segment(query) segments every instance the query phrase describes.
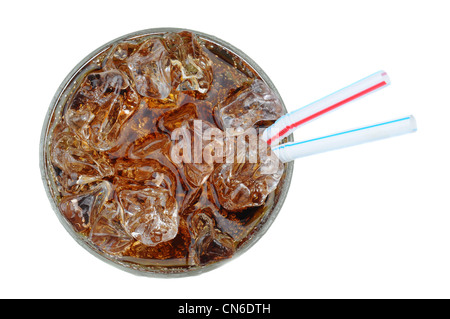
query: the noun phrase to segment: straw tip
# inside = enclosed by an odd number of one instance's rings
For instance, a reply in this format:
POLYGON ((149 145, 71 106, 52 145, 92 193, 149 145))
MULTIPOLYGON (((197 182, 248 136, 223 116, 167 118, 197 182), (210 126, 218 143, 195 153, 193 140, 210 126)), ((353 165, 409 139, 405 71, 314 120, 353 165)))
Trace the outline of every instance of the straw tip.
POLYGON ((391 82, 390 78, 386 71, 382 70, 380 71, 379 72, 383 80, 386 84, 387 85, 389 85, 391 82))
POLYGON ((410 118, 411 126, 411 130, 412 132, 416 132, 417 130, 417 123, 416 118, 412 115, 410 115, 409 118, 410 118))

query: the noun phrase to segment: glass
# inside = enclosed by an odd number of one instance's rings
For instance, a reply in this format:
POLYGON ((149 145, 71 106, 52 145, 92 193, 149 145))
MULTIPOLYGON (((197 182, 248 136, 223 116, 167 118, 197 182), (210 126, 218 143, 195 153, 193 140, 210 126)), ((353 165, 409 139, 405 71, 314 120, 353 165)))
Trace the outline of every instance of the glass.
MULTIPOLYGON (((45 119, 41 136, 40 155, 40 165, 43 182, 52 206, 61 222, 66 229, 79 244, 100 259, 121 269, 137 274, 151 276, 183 276, 201 273, 215 268, 240 255, 252 246, 267 230, 275 219, 281 208, 288 191, 293 171, 293 162, 284 164, 284 169, 282 177, 275 190, 270 193, 262 206, 252 207, 245 211, 248 217, 244 227, 245 231, 238 232, 234 235, 233 252, 226 258, 211 259, 205 262, 192 262, 192 258, 200 257, 182 256, 178 258, 159 259, 151 258, 135 258, 135 256, 119 256, 111 250, 107 252, 83 233, 86 220, 70 220, 63 216, 61 207, 68 207, 72 204, 70 200, 65 200, 61 193, 61 186, 56 177, 59 169, 54 167, 51 151, 52 137, 58 130, 58 124, 61 120, 64 112, 87 77, 93 74, 100 68, 104 67, 105 61, 111 61, 106 57, 112 52, 119 53, 127 48, 118 48, 118 44, 134 41, 140 43, 155 36, 162 36, 168 33, 179 33, 185 31, 191 32, 196 35, 209 51, 219 57, 224 63, 234 67, 241 72, 264 82, 277 97, 282 107, 282 114, 286 114, 286 109, 274 85, 263 71, 248 57, 241 51, 229 44, 215 37, 199 32, 181 29, 164 28, 145 30, 126 35, 107 43, 91 53, 73 69, 59 87, 51 103, 45 119)), ((147 103, 151 103, 152 99, 166 97, 171 93, 160 86, 156 89, 142 82, 138 88, 139 92, 148 97, 147 103)), ((99 183, 89 191, 92 195, 89 200, 100 200, 104 194, 109 192, 110 183, 99 183)), ((239 219, 241 223, 245 218, 236 214, 231 211, 222 221, 224 226, 228 220, 239 219)), ((204 219, 206 215, 198 215, 194 222, 202 225, 211 222, 204 219)), ((121 170, 120 164, 115 163, 116 175, 127 171, 126 162, 121 170)), ((151 247, 156 247, 161 238, 147 239, 147 244, 151 247)), ((147 188, 145 194, 152 198, 161 198, 165 193, 152 195, 147 188)), ((201 94, 205 82, 198 81, 196 89, 201 94)), ((127 200, 117 195, 122 206, 129 206, 127 200)), ((193 83, 182 82, 178 84, 181 90, 193 83)), ((103 141, 100 137, 95 144, 100 150, 103 146, 103 141)), ((69 180, 65 186, 69 187, 79 187, 69 180)), ((215 236, 227 235, 222 228, 215 236)), ((123 194, 132 195, 133 190, 127 189, 123 194)), ((238 229, 230 226, 227 230, 234 231, 238 229)), ((83 198, 77 197, 79 207, 83 198)), ((292 136, 288 136, 285 141, 292 141, 292 136)), ((165 118, 172 116, 169 110, 165 118)), ((101 163, 97 161, 98 167, 103 167, 101 163)), ((96 77, 92 77, 91 82, 96 81, 96 77)), ((116 207, 108 207, 113 212, 116 207)), ((186 107, 189 114, 189 102, 186 107)), ((164 183, 162 176, 159 183, 164 183)), ((73 147, 83 147, 78 144, 73 147)), ((88 206, 93 203, 83 203, 88 206)), ((128 100, 133 100, 129 95, 128 100)), ((226 238, 221 241, 227 242, 226 238)), ((122 223, 124 218, 122 214, 122 223)))

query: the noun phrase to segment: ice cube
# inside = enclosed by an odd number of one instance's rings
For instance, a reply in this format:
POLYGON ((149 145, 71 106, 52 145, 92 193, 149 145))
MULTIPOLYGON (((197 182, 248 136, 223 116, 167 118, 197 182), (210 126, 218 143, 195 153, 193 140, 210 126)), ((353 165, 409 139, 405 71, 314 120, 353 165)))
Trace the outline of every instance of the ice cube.
POLYGON ((159 119, 157 123, 159 129, 163 132, 170 134, 176 129, 181 127, 185 121, 189 121, 189 120, 198 118, 198 114, 196 105, 192 103, 186 103, 175 109, 165 112, 159 119))
POLYGON ((156 187, 167 189, 173 197, 174 195, 175 197, 177 185, 176 173, 156 160, 152 159, 131 160, 129 159, 121 159, 116 162, 115 169, 115 175, 116 177, 114 181, 116 186, 122 187, 126 187, 129 185, 136 185, 156 187))
POLYGON ((170 72, 171 68, 171 63, 169 59, 167 51, 159 38, 151 38, 140 45, 140 47, 125 60, 131 73, 131 76, 134 81, 137 91, 140 95, 153 98, 164 99, 168 97, 172 89, 171 82, 171 76, 170 72))
POLYGON ((101 151, 108 150, 116 144, 122 126, 130 117, 137 108, 139 104, 139 99, 136 93, 129 85, 128 81, 121 71, 115 70, 100 72, 94 72, 87 75, 68 107, 65 113, 66 122, 71 129, 81 138, 88 142, 96 149, 101 151))
POLYGON ((128 156, 132 159, 143 159, 149 157, 151 158, 152 154, 158 153, 163 154, 169 154, 171 142, 169 137, 165 134, 159 133, 150 133, 137 140, 129 147, 128 152, 128 156))
POLYGON ((209 122, 197 120, 184 121, 181 127, 174 131, 171 137, 173 142, 170 154, 173 162, 182 165, 187 179, 190 184, 195 187, 199 187, 207 180, 214 169, 216 162, 222 162, 223 150, 223 132, 209 122))
POLYGON ((78 192, 83 185, 99 181, 108 176, 113 175, 113 170, 107 158, 96 151, 86 142, 82 140, 65 128, 63 131, 55 132, 51 144, 51 160, 58 179, 65 191, 72 193, 78 192))
POLYGON ((270 88, 261 80, 255 79, 250 86, 241 88, 235 91, 222 102, 219 103, 215 109, 215 116, 218 123, 220 123, 223 129, 230 128, 239 128, 245 130, 253 126, 259 122, 266 122, 274 121, 282 115, 283 111, 281 103, 270 88))
POLYGON ((225 259, 230 257, 234 254, 235 248, 233 239, 227 234, 219 230, 215 225, 214 219, 210 217, 211 213, 210 209, 204 209, 194 213, 191 220, 191 231, 195 239, 193 246, 193 260, 198 265, 204 265, 214 261, 225 259))
POLYGON ((120 42, 113 46, 105 59, 103 63, 104 65, 104 69, 118 69, 122 71, 127 74, 129 73, 127 62, 127 58, 129 58, 139 47, 142 43, 142 41, 136 40, 131 40, 120 42))
POLYGON ((110 198, 112 194, 112 188, 110 182, 104 181, 99 184, 88 191, 77 195, 64 197, 59 206, 60 210, 67 221, 71 224, 75 231, 80 232, 87 230, 91 225, 92 221, 97 217, 97 213, 101 209, 104 202, 110 198))
POLYGON ((96 219, 92 224, 91 230, 89 236, 92 242, 98 247, 104 251, 113 254, 121 253, 135 241, 125 230, 121 222, 121 208, 116 201, 111 201, 104 204, 96 219))
POLYGON ((178 232, 179 218, 176 200, 168 190, 161 187, 152 187, 130 189, 130 186, 126 189, 118 190, 117 194, 121 205, 123 209, 122 218, 123 225, 128 234, 145 245, 150 246, 155 246, 160 243, 168 241, 176 237, 178 232))
POLYGON ((203 94, 207 93, 211 86, 213 78, 211 61, 205 53, 203 44, 201 44, 197 36, 191 32, 185 31, 177 33, 167 33, 162 40, 169 54, 171 65, 171 72, 172 86, 181 92, 192 95, 203 94))
POLYGON ((232 162, 227 160, 227 162, 217 167, 211 176, 220 203, 227 211, 241 211, 247 208, 262 205, 270 193, 275 190, 282 176, 284 169, 284 165, 271 150, 264 140, 259 139, 258 153, 255 161, 252 159, 253 155, 248 144, 243 147, 239 147, 232 162))

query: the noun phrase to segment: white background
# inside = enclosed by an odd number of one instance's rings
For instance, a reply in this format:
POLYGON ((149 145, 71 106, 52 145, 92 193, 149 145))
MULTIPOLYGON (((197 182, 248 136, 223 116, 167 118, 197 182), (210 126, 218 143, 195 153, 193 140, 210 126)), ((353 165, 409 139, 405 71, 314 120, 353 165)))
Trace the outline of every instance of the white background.
POLYGON ((2 4, 0 24, 1 156, 0 229, 0 298, 382 298, 450 298, 450 163, 449 142, 450 90, 450 22, 448 1, 331 1, 90 1, 9 1, 2 4), (248 252, 216 270, 199 276, 177 279, 159 279, 140 277, 119 270, 95 258, 76 243, 59 222, 51 208, 41 180, 38 161, 40 131, 50 102, 61 81, 76 64, 94 49, 119 36, 142 29, 167 26, 187 28, 211 34, 231 43, 252 57, 272 79, 290 111, 302 106, 381 69, 387 71, 392 81, 391 86, 345 107, 295 132, 297 140, 413 114, 419 123, 417 133, 301 159, 295 163, 294 176, 289 195, 280 214, 264 237, 248 252))

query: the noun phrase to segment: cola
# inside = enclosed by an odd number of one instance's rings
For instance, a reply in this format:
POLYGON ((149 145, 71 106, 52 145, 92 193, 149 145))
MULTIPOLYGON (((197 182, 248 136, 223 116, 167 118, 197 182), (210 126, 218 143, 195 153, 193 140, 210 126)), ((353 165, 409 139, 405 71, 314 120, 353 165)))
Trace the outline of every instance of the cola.
POLYGON ((190 31, 168 31, 123 38, 109 46, 79 70, 73 86, 53 114, 46 132, 45 156, 46 176, 59 213, 72 231, 89 247, 109 260, 143 271, 173 273, 185 272, 207 266, 232 257, 249 242, 267 221, 284 184, 287 165, 280 162, 266 143, 259 138, 261 132, 286 112, 276 93, 249 63, 216 41, 190 31))

